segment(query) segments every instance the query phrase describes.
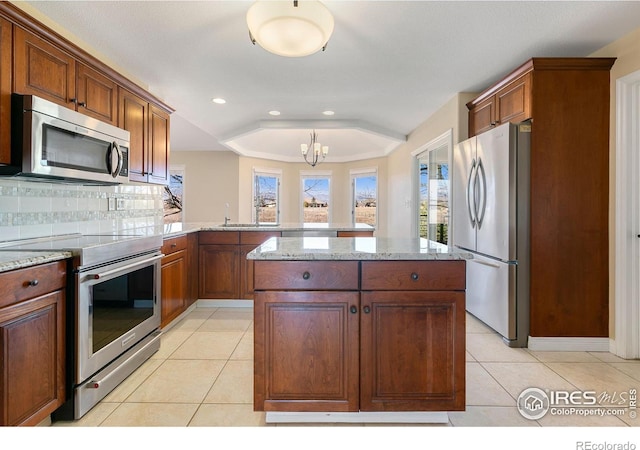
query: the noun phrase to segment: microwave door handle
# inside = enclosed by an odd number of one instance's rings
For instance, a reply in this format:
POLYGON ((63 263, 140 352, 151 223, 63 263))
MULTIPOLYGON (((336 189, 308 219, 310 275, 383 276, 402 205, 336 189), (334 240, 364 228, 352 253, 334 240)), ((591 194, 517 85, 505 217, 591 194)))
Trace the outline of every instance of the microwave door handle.
POLYGON ((116 150, 117 156, 117 160, 116 167, 114 172, 112 172, 112 176, 115 178, 118 176, 123 165, 123 154, 118 145, 117 142, 114 141, 112 145, 112 151, 116 150))
POLYGON ((472 227, 475 228, 476 224, 476 214, 475 197, 474 193, 475 189, 475 181, 474 172, 476 168, 476 162, 473 158, 467 185, 467 205, 469 217, 472 227))

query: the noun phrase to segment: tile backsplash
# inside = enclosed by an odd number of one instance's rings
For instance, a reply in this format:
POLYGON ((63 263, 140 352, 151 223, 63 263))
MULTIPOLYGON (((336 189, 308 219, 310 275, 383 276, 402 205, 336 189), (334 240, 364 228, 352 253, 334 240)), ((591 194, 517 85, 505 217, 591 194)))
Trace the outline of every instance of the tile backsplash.
POLYGON ((163 205, 162 200, 163 186, 151 185, 88 186, 17 180, 6 178, 0 178, 0 241, 73 233, 93 234, 119 232, 141 227, 158 226, 163 224, 163 205))

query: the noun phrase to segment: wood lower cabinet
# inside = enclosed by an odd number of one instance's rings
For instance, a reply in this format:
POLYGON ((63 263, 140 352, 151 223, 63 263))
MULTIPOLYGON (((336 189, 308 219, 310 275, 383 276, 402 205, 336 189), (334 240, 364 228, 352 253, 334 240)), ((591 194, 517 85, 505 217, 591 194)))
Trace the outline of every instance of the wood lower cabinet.
POLYGON ((199 235, 199 298, 208 299, 253 299, 253 261, 245 259, 248 253, 270 238, 282 236, 280 231, 201 231, 199 235))
POLYGON ((465 405, 465 379, 464 375, 465 353, 465 319, 464 292, 428 291, 388 291, 384 292, 363 292, 361 299, 360 363, 362 368, 360 383, 360 411, 414 411, 429 410, 444 411, 463 410, 465 405))
POLYGON ((254 409, 261 411, 334 412, 379 411, 446 411, 465 410, 465 284, 466 270, 464 261, 272 261, 256 260, 255 264, 254 339, 254 409))
POLYGON ((358 291, 347 292, 308 291, 304 292, 260 291, 255 293, 255 304, 261 306, 254 308, 255 320, 255 335, 261 337, 255 340, 254 404, 258 410, 271 411, 357 411, 359 403, 359 339, 359 317, 357 313, 359 295, 358 291), (350 308, 357 308, 353 313, 350 308))
POLYGON ((65 401, 65 339, 66 261, 60 261, 30 268, 12 271, 0 274, 0 425, 6 426, 27 425, 36 425, 44 420, 65 401))
POLYGON ((165 327, 183 312, 187 309, 188 285, 188 270, 187 235, 164 240, 162 251, 165 255, 162 260, 161 267, 161 327, 165 327))

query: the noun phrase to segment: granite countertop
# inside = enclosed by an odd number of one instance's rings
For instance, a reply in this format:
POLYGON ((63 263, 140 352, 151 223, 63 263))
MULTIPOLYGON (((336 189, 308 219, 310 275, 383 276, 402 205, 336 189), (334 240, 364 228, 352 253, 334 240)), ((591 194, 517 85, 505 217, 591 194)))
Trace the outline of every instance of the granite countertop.
POLYGON ((151 232, 160 233, 167 237, 175 236, 200 231, 300 231, 375 231, 375 227, 365 224, 329 223, 282 223, 275 225, 261 225, 257 226, 249 223, 245 224, 231 223, 231 225, 225 226, 221 223, 203 222, 196 222, 192 223, 176 223, 163 225, 162 230, 153 230, 151 232))
POLYGON ((472 259, 471 253, 458 250, 436 242, 424 239, 360 237, 352 238, 271 238, 248 254, 246 258, 256 260, 461 260, 472 259))
POLYGON ((0 252, 0 273, 12 270, 19 269, 46 263, 67 259, 72 257, 72 253, 65 251, 10 251, 0 252))

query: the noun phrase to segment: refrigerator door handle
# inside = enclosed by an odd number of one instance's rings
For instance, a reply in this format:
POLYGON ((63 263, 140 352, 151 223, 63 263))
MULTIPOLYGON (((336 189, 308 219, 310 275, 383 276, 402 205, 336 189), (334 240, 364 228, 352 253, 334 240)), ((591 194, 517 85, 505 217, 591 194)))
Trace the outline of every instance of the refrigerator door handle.
POLYGON ((475 198, 476 182, 476 178, 477 174, 475 174, 476 166, 476 162, 473 158, 472 162, 468 180, 467 185, 467 207, 472 228, 475 228, 476 224, 476 220, 477 214, 475 198))
POLYGON ((479 157, 478 161, 478 165, 476 177, 480 174, 481 184, 479 188, 478 187, 480 201, 482 206, 477 209, 476 217, 478 228, 481 228, 485 213, 487 200, 486 196, 487 190, 486 175, 484 167, 481 159, 479 157))
POLYGON ((498 269, 501 267, 497 264, 493 264, 488 262, 472 259, 468 260, 469 263, 474 263, 483 265, 494 268, 498 269))

